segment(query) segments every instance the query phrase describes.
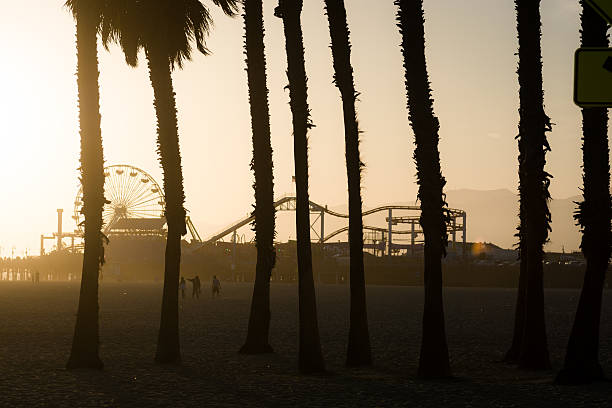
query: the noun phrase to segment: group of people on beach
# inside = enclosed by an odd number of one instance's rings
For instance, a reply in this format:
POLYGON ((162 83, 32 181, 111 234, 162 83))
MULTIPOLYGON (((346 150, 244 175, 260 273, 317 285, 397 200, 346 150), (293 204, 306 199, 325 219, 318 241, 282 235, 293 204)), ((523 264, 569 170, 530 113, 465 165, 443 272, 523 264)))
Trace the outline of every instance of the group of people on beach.
MULTIPOLYGON (((192 284, 192 298, 196 298, 199 299, 201 292, 201 283, 200 279, 198 275, 193 278, 187 278, 192 284)), ((221 286, 220 282, 214 274, 212 281, 212 296, 213 298, 220 295, 221 286)), ((181 292, 182 299, 185 299, 186 293, 186 282, 185 278, 181 276, 179 284, 179 289, 181 292)))

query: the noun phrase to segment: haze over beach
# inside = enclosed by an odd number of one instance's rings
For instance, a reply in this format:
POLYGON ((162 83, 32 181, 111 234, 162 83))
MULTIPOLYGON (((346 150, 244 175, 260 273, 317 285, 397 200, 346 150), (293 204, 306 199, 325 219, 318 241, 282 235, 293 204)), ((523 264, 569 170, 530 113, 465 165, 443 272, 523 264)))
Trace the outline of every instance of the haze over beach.
POLYGON ((612 249, 612 202, 610 170, 609 110, 612 106, 612 0, 38 0, 6 4, 0 17, 0 47, 6 60, 0 66, 1 182, 0 247, 0 406, 345 407, 588 407, 609 405, 610 381, 605 373, 612 365, 612 299, 609 295, 612 249))
MULTIPOLYGON (((65 209, 64 230, 75 229, 71 216, 78 185, 79 140, 76 101, 74 22, 60 1, 36 0, 6 4, 0 17, 0 46, 12 62, 0 68, 0 86, 3 90, 0 109, 0 122, 4 133, 1 164, 4 204, 1 214, 0 256, 9 256, 14 245, 16 255, 38 253, 40 235, 56 231, 56 208, 65 209)), ((446 190, 517 190, 517 158, 518 87, 516 79, 516 23, 512 2, 481 0, 460 1, 425 1, 428 65, 437 114, 441 121, 440 144, 442 171, 448 182, 446 190)), ((208 42, 213 56, 194 55, 194 61, 174 74, 179 114, 187 208, 203 237, 250 211, 253 202, 249 108, 244 68, 242 18, 228 18, 212 7, 215 25, 208 42)), ((384 203, 415 202, 416 190, 412 132, 407 121, 399 34, 393 22, 396 10, 392 2, 352 0, 347 8, 352 37, 360 125, 363 131, 361 150, 366 166, 363 182, 364 205, 370 208, 384 203)), ((547 171, 554 176, 550 189, 554 199, 564 199, 581 194, 580 110, 571 102, 573 50, 578 47, 579 4, 572 0, 542 0, 544 81, 546 111, 555 125, 549 138, 552 150, 547 156, 547 171)), ((346 175, 341 107, 332 80, 331 53, 322 2, 306 1, 303 16, 310 103, 315 128, 310 132, 310 188, 312 201, 334 206, 346 202, 346 175)), ((152 93, 144 63, 137 69, 128 68, 115 45, 109 53, 100 49, 102 131, 106 164, 128 163, 144 169, 161 182, 161 174, 155 151, 155 117, 151 101, 152 93)), ((281 20, 269 18, 265 21, 276 189, 277 195, 292 192, 293 158, 288 93, 282 89, 287 82, 281 20)), ((552 238, 547 250, 577 249, 577 232, 569 213, 553 211, 552 238), (562 230, 562 239, 554 238, 562 230)), ((497 234, 477 233, 468 227, 468 239, 490 241, 505 247, 514 243, 512 236, 505 240, 497 234)), ((265 15, 272 15, 274 2, 266 2, 265 15)), ((468 226, 481 215, 468 213, 468 226)), ((515 210, 505 216, 517 220, 515 210)))

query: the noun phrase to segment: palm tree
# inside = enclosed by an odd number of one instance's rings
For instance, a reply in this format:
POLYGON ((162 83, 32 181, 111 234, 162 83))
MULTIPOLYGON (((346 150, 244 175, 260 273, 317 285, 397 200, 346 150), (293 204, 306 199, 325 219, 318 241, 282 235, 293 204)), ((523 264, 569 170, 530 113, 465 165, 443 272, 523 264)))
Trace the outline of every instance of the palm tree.
MULTIPOLYGON (((525 316, 525 301, 527 273, 527 263, 526 240, 521 231, 526 231, 525 226, 525 208, 526 204, 525 199, 521 194, 519 205, 519 225, 515 235, 519 240, 518 246, 519 250, 520 266, 519 277, 513 334, 511 346, 504 357, 503 361, 510 363, 514 363, 518 362, 524 330, 525 316)), ((519 191, 521 191, 521 186, 525 184, 525 172, 523 166, 524 160, 524 150, 526 139, 517 137, 519 150, 519 191)))
POLYGON ((363 165, 360 159, 359 146, 359 132, 355 104, 357 95, 354 84, 353 71, 350 58, 351 48, 344 0, 325 0, 325 4, 329 22, 334 70, 334 81, 340 92, 343 104, 344 121, 349 204, 350 282, 351 299, 350 306, 350 325, 347 355, 347 366, 354 366, 371 365, 372 360, 367 318, 366 297, 363 254, 363 230, 361 188, 361 172, 363 165))
POLYGON ((439 139, 439 122, 433 111, 433 101, 428 77, 425 54, 424 17, 422 0, 394 0, 399 9, 397 19, 401 35, 410 123, 414 132, 416 148, 414 154, 417 170, 419 189, 418 196, 421 203, 421 213, 420 222, 425 236, 424 259, 424 278, 425 290, 423 324, 423 330, 418 375, 427 378, 450 377, 450 367, 448 349, 446 338, 443 305, 441 257, 445 255, 448 238, 446 204, 443 189, 446 182, 441 173, 438 145, 439 139))
POLYGON ((317 318, 316 299, 312 268, 312 257, 311 253, 308 184, 308 149, 307 132, 312 126, 307 99, 307 80, 305 68, 303 39, 301 25, 301 15, 303 0, 279 0, 279 4, 275 10, 275 15, 283 19, 288 68, 287 73, 289 81, 290 103, 293 125, 296 192, 296 218, 298 273, 299 311, 299 368, 302 373, 313 373, 325 371, 320 341, 317 318))
MULTIPOLYGON (((584 200, 580 203, 575 217, 582 229, 583 234, 581 247, 587 262, 583 286, 567 349, 564 367, 558 375, 555 382, 566 384, 588 383, 604 379, 604 374, 598 359, 599 345, 599 334, 602 300, 602 295, 606 272, 610 260, 612 239, 611 232, 611 216, 609 147, 607 134, 608 128, 608 116, 606 108, 586 108, 582 110, 583 122, 583 194, 584 200)), ((581 47, 608 47, 607 24, 593 9, 582 1, 581 30, 581 47)))
POLYGON ((548 208, 550 175, 544 171, 546 153, 550 148, 546 139, 546 132, 551 130, 551 123, 544 111, 542 82, 540 0, 515 0, 519 49, 518 77, 520 86, 519 131, 519 148, 521 156, 519 166, 520 178, 521 213, 523 220, 520 227, 521 241, 521 256, 525 258, 526 266, 523 333, 518 361, 520 367, 530 369, 548 369, 550 365, 546 336, 544 309, 543 270, 543 246, 547 239, 550 228, 550 212, 548 208))
POLYGON ((97 44, 97 37, 101 11, 97 4, 75 0, 69 0, 65 3, 76 19, 77 55, 77 75, 81 145, 80 170, 83 190, 84 238, 85 242, 79 302, 73 341, 67 368, 86 368, 103 369, 103 364, 99 357, 99 325, 98 282, 100 266, 104 261, 102 231, 102 211, 105 203, 104 186, 103 154, 100 121, 97 44))
POLYGON ((255 194, 254 225, 257 250, 256 274, 246 341, 240 352, 250 354, 264 353, 273 351, 269 343, 270 309, 270 278, 275 262, 274 238, 275 232, 275 219, 272 148, 270 138, 270 122, 264 41, 262 0, 244 0, 245 47, 252 126, 253 157, 250 168, 254 171, 255 181, 253 185, 255 194))
MULTIPOLYGON (((150 80, 154 91, 154 104, 157 120, 157 141, 159 157, 163 171, 163 185, 166 203, 165 214, 168 227, 161 318, 155 360, 160 363, 180 363, 180 350, 178 320, 178 288, 180 272, 181 246, 181 237, 186 234, 183 180, 180 155, 176 103, 171 74, 174 67, 182 68, 184 62, 191 59, 193 40, 201 54, 209 54, 204 41, 213 22, 208 10, 199 0, 152 0, 144 2, 137 0, 112 0, 123 4, 121 12, 108 17, 103 23, 102 35, 105 45, 114 40, 120 44, 130 65, 136 65, 139 48, 144 49, 148 64, 150 80)), ((239 0, 213 0, 227 15, 233 15, 237 10, 239 0)))

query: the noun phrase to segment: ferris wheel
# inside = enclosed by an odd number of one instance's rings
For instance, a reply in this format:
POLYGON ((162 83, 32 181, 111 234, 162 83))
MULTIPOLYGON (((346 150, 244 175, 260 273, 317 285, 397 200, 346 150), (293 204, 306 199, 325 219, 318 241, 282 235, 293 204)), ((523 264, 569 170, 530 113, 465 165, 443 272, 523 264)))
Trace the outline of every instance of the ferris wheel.
MULTIPOLYGON (((136 218, 163 218, 165 203, 163 193, 158 184, 147 172, 130 165, 112 165, 104 169, 105 182, 104 187, 105 199, 110 202, 105 205, 103 211, 103 231, 108 232, 117 221, 123 218, 131 219, 136 218)), ((83 232, 82 221, 84 217, 82 213, 83 199, 83 190, 81 185, 75 199, 74 216, 79 231, 83 232)))

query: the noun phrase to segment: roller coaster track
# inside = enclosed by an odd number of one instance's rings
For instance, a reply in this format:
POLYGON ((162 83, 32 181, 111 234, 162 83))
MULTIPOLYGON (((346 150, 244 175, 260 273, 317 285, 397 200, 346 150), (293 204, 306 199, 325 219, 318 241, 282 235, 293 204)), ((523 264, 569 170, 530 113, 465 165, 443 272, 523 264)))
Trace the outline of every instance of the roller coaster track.
MULTIPOLYGON (((350 227, 346 226, 335 231, 324 237, 323 242, 327 242, 334 237, 344 232, 347 232, 350 227)), ((388 233, 388 228, 370 226, 366 225, 363 225, 363 229, 366 230, 383 233, 388 233)), ((392 233, 395 234, 405 234, 418 233, 422 233, 421 229, 413 231, 409 230, 393 230, 392 233)))
MULTIPOLYGON (((254 221, 254 215, 243 218, 232 223, 227 227, 211 236, 206 239, 203 243, 214 243, 233 232, 246 225, 254 221)), ((384 205, 363 212, 362 217, 391 210, 401 210, 416 211, 420 212, 420 206, 392 205, 384 205)), ((277 211, 295 211, 296 197, 291 195, 284 195, 274 202, 274 206, 277 211)), ((331 210, 324 206, 311 201, 309 203, 311 213, 327 214, 334 217, 348 219, 349 215, 331 210)), ((391 223, 395 225, 399 223, 410 223, 418 225, 419 216, 411 216, 409 217, 392 217, 391 223)), ((348 231, 348 225, 320 238, 322 242, 326 242, 332 238, 344 232, 348 231)), ((457 209, 448 209, 448 212, 452 219, 465 216, 465 211, 457 209)), ((391 234, 405 234, 422 233, 422 229, 403 230, 391 230, 391 234)), ((363 229, 383 233, 389 232, 389 228, 370 226, 364 225, 363 229)), ((449 225, 449 232, 458 229, 453 225, 449 225)))

